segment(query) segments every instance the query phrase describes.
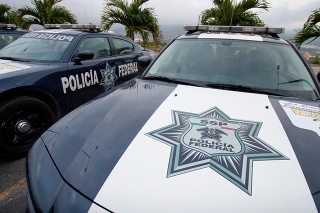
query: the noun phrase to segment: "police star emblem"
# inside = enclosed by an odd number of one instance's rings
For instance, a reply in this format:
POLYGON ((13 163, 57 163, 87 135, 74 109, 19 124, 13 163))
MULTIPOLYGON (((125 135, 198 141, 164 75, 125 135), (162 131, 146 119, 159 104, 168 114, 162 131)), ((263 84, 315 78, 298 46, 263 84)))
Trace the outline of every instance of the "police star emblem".
POLYGON ((269 145, 257 137, 259 131, 263 123, 250 121, 232 119, 217 107, 215 107, 200 114, 176 111, 172 111, 173 124, 164 127, 145 134, 165 144, 171 146, 170 158, 167 173, 168 178, 174 176, 204 168, 209 167, 214 170, 248 194, 252 196, 252 183, 253 161, 282 160, 289 160, 289 159, 269 145))
POLYGON ((102 77, 100 84, 100 85, 104 85, 106 90, 108 90, 113 87, 115 82, 118 78, 115 73, 116 69, 116 66, 112 67, 107 63, 106 64, 106 68, 104 69, 100 69, 100 70, 102 77))

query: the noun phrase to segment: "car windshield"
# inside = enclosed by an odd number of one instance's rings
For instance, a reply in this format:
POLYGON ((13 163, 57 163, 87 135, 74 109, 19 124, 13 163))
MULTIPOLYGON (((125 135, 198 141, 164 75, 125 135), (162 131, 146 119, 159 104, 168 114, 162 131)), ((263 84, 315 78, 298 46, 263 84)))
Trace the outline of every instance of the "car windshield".
POLYGON ((37 33, 29 33, 22 36, 2 49, 0 51, 0 58, 5 58, 19 60, 23 61, 44 62, 52 62, 59 61, 67 48, 71 42, 74 36, 69 36, 61 34, 37 33))
POLYGON ((267 91, 271 94, 311 99, 319 99, 319 94, 314 83, 305 66, 299 57, 290 45, 276 43, 252 41, 220 39, 179 39, 172 43, 159 57, 150 68, 145 77, 150 78, 158 77, 179 80, 184 82, 189 81, 197 84, 201 86, 208 86, 212 87, 225 85, 232 89, 239 87, 244 87, 252 89, 255 91, 267 91))

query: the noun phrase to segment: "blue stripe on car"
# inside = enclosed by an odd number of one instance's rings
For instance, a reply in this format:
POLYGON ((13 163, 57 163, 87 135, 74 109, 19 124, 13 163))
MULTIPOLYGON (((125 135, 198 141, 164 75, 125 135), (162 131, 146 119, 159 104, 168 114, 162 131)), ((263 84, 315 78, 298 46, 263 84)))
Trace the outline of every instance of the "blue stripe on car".
MULTIPOLYGON (((318 211, 320 211, 320 183, 319 179, 320 175, 320 156, 319 152, 320 148, 320 139, 317 133, 312 131, 299 128, 293 125, 285 112, 279 103, 281 99, 273 97, 269 97, 270 101, 278 116, 282 124, 291 144, 299 162, 302 170, 306 179, 308 185, 318 211)), ((311 101, 292 99, 291 102, 298 102, 302 104, 318 107, 320 106, 313 101, 311 101)), ((286 101, 290 101, 288 98, 286 101)))

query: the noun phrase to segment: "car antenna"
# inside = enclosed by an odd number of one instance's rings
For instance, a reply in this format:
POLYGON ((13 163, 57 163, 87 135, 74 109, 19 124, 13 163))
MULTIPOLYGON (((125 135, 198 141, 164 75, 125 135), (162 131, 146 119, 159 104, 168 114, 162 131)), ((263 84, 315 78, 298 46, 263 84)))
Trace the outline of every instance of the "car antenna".
POLYGON ((233 19, 234 9, 233 7, 232 12, 230 23, 230 33, 231 31, 232 21, 233 19))

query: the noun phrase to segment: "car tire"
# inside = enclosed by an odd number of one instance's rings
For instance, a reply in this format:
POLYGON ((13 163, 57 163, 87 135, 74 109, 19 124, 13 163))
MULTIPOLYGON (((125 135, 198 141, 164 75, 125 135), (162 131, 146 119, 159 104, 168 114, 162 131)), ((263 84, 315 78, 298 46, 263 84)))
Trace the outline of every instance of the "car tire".
POLYGON ((52 111, 49 106, 42 101, 38 99, 30 97, 25 96, 21 96, 6 101, 0 104, 0 156, 7 159, 13 159, 23 157, 27 154, 29 150, 37 139, 41 136, 42 133, 54 123, 55 117, 52 111))

